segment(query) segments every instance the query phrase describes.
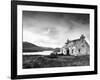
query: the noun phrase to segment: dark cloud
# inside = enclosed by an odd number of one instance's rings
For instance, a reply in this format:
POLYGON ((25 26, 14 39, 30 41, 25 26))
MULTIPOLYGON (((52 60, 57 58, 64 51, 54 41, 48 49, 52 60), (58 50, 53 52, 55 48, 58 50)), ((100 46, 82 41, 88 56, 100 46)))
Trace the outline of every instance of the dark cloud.
POLYGON ((44 12, 28 11, 23 11, 23 29, 31 32, 34 34, 34 33, 37 34, 41 34, 42 37, 42 35, 44 36, 48 36, 48 37, 53 39, 56 40, 60 40, 58 41, 57 41, 60 45, 59 41, 60 41, 64 42, 66 38, 63 37, 66 37, 72 39, 74 39, 78 37, 82 34, 85 34, 89 41, 90 34, 89 33, 89 14, 85 14, 73 13, 66 13, 50 12, 44 12))

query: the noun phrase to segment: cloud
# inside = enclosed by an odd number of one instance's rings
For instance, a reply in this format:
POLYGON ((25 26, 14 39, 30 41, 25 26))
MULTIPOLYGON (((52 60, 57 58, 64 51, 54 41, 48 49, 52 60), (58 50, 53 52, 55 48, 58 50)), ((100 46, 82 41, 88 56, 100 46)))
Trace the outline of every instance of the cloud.
POLYGON ((54 47, 61 46, 64 44, 68 37, 70 39, 75 39, 80 37, 81 34, 84 34, 89 41, 90 34, 88 33, 90 33, 89 28, 89 14, 83 14, 67 13, 59 13, 43 12, 27 11, 23 11, 23 39, 29 41, 33 43, 40 44, 38 45, 50 46, 54 47))

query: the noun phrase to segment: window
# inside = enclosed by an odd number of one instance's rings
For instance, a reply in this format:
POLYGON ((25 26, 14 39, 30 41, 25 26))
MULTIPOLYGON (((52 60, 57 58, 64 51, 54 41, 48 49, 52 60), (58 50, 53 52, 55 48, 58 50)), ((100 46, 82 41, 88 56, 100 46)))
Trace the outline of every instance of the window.
POLYGON ((81 46, 84 47, 84 45, 81 46))
POLYGON ((80 52, 80 49, 77 50, 80 52))

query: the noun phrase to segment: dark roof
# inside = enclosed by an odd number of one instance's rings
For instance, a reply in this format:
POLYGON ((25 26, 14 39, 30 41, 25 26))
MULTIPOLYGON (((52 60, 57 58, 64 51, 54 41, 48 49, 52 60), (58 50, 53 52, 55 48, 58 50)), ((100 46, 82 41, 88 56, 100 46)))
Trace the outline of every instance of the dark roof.
POLYGON ((80 41, 80 39, 76 39, 74 40, 70 40, 70 41, 65 44, 67 44, 71 42, 75 42, 80 41))
POLYGON ((75 39, 75 40, 70 41, 72 42, 76 42, 81 40, 79 39, 75 39))
MULTIPOLYGON (((80 39, 74 39, 76 40, 72 40, 64 44, 67 44, 73 42, 74 42, 75 45, 77 41, 80 41, 80 39)), ((87 46, 89 46, 89 45, 85 39, 84 39, 87 46)))

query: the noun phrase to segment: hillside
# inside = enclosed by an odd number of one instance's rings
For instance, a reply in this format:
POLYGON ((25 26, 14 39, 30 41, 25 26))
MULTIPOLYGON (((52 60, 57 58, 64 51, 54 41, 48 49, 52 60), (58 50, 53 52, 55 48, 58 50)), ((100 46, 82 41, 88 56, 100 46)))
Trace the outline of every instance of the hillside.
POLYGON ((55 50, 53 48, 47 47, 38 46, 34 44, 27 42, 23 42, 23 52, 37 52, 44 51, 55 50))

